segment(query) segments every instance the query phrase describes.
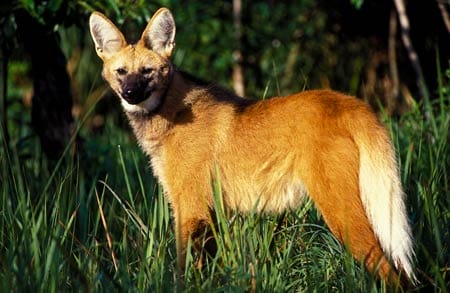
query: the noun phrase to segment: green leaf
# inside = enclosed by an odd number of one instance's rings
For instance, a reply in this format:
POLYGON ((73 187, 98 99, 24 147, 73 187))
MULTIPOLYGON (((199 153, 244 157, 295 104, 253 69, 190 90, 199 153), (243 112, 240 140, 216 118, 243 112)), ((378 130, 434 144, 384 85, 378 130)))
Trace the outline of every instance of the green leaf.
POLYGON ((364 0, 351 0, 351 2, 355 8, 359 10, 362 6, 364 2, 364 0))

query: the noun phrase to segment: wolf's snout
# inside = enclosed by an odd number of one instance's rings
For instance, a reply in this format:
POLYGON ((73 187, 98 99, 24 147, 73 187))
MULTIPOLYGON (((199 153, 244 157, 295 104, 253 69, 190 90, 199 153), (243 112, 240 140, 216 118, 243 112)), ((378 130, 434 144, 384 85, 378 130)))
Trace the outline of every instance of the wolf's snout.
POLYGON ((126 82, 126 83, 122 90, 121 96, 130 104, 135 105, 133 104, 138 104, 143 101, 148 97, 149 91, 145 89, 147 89, 147 84, 144 82, 140 80, 133 80, 126 82))
POLYGON ((127 88, 123 91, 122 95, 126 100, 131 99, 135 96, 138 91, 134 90, 136 89, 131 88, 127 88))

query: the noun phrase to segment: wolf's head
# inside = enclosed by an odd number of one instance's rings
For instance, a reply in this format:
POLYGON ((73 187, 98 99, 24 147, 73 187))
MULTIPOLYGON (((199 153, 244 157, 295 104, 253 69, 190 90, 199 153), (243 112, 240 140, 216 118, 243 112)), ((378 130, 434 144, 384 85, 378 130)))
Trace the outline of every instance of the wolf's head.
POLYGON ((126 111, 135 112, 153 112, 161 103, 172 77, 173 69, 170 59, 175 45, 175 23, 171 13, 167 8, 162 8, 157 11, 149 22, 138 42, 133 45, 128 44, 119 29, 104 15, 95 11, 90 17, 90 31, 95 44, 97 54, 104 62, 102 75, 121 100, 126 111))

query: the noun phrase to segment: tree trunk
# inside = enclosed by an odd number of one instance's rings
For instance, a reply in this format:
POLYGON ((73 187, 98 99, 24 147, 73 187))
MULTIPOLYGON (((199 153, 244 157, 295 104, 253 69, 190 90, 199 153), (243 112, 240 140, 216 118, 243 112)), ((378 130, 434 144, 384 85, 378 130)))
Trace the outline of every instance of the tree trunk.
POLYGON ((0 67, 1 65, 0 76, 0 94, 2 99, 0 107, 1 123, 0 128, 1 134, 5 142, 5 146, 8 147, 9 145, 9 134, 7 122, 7 93, 8 65, 8 61, 9 53, 4 42, 2 42, 2 45, 0 58, 1 62, 0 67))
POLYGON ((34 91, 32 101, 32 121, 33 127, 40 139, 43 151, 50 158, 56 159, 61 155, 70 139, 73 131, 74 120, 71 112, 72 108, 72 97, 70 79, 66 69, 66 59, 58 44, 58 35, 54 32, 36 21, 29 14, 25 13, 17 13, 18 34, 19 38, 23 42, 25 51, 31 58, 31 73, 33 81, 34 91))
POLYGON ((401 29, 401 33, 402 41, 404 46, 407 51, 411 64, 416 74, 416 79, 417 85, 424 99, 429 99, 429 95, 428 91, 423 74, 419 58, 415 50, 411 40, 409 32, 410 30, 409 20, 406 11, 404 0, 393 0, 396 8, 401 29))
POLYGON ((233 53, 234 60, 235 62, 233 68, 233 86, 236 93, 241 96, 245 96, 245 86, 243 70, 242 65, 243 61, 242 50, 242 4, 241 0, 233 0, 233 15, 235 34, 236 47, 233 53))
POLYGON ((396 49, 397 20, 396 14, 393 9, 391 12, 389 23, 388 51, 388 55, 390 76, 392 83, 392 88, 387 95, 387 111, 390 116, 396 109, 399 105, 399 84, 400 84, 397 64, 396 49))

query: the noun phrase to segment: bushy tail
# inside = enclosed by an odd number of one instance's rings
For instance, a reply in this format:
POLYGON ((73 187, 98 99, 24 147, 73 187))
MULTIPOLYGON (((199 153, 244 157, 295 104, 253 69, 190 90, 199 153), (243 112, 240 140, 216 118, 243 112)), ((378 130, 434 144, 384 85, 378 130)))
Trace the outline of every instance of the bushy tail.
POLYGON ((413 283, 416 281, 412 267, 413 249, 412 237, 405 206, 404 195, 401 185, 394 149, 386 132, 378 123, 371 124, 369 134, 366 127, 361 127, 354 133, 356 143, 358 144, 360 156, 360 173, 359 182, 362 201, 370 222, 384 252, 391 259, 398 271, 403 271, 413 283))

